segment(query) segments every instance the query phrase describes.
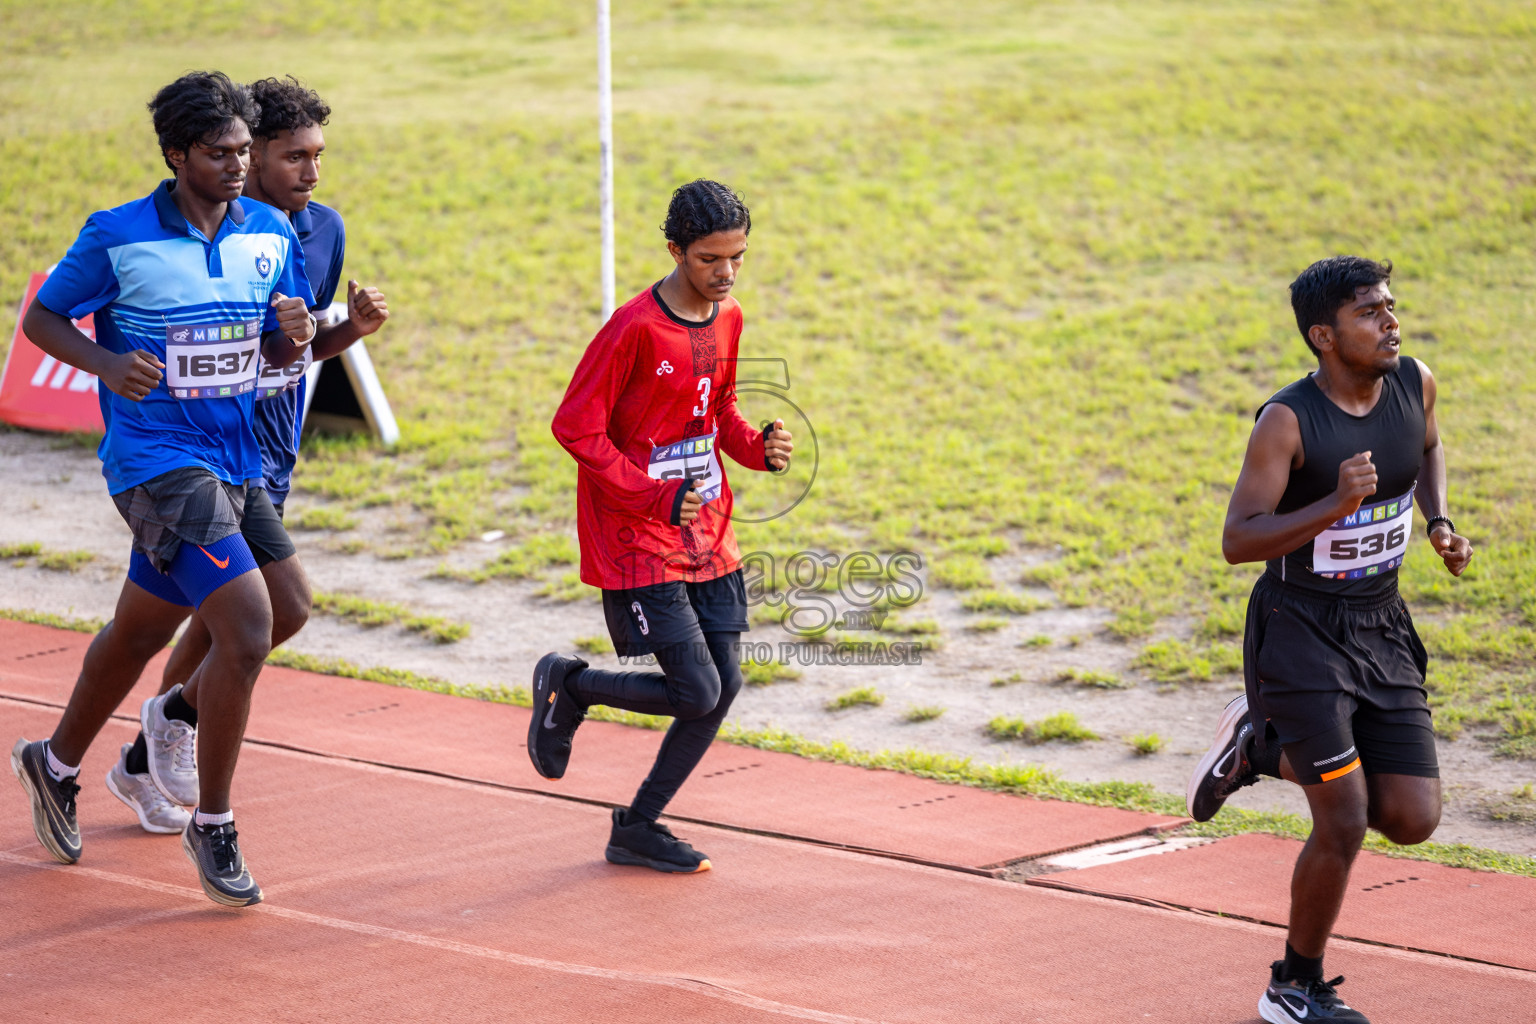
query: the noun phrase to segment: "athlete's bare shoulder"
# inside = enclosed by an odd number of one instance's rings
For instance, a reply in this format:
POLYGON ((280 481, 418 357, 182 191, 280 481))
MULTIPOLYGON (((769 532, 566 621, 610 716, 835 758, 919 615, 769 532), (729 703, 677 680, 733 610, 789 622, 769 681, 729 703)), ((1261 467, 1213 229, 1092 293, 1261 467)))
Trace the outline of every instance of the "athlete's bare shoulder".
POLYGON ((1299 420, 1294 409, 1281 402, 1271 401, 1261 409, 1250 436, 1247 460, 1284 462, 1290 469, 1299 469, 1304 463, 1304 454, 1299 420))

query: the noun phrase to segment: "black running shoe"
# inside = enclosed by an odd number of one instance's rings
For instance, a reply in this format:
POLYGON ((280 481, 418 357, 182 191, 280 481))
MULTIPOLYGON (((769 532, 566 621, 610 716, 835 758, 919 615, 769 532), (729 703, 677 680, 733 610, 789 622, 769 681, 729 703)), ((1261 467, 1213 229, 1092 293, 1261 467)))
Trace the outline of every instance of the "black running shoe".
POLYGON ((1195 821, 1204 822, 1213 817, 1235 791, 1258 781, 1262 777, 1254 771, 1249 761, 1248 751, 1254 728, 1249 720, 1247 696, 1243 694, 1228 703, 1221 716, 1213 743, 1199 761, 1188 783, 1186 804, 1189 814, 1195 821))
POLYGON ((201 886, 210 899, 225 906, 238 907, 250 906, 262 901, 262 892, 247 870, 237 844, 237 833, 232 823, 203 828, 197 825, 194 818, 183 831, 183 850, 198 870, 201 886))
POLYGON ((1281 979, 1280 972, 1284 962, 1278 960, 1272 964, 1271 980, 1258 1003, 1259 1015, 1270 1024, 1312 1024, 1316 1022, 1346 1022, 1350 1024, 1369 1024, 1368 1018, 1339 999, 1335 990, 1345 979, 1341 976, 1325 982, 1320 979, 1281 979))
POLYGON ((605 856, 610 863, 648 867, 658 871, 670 873, 696 873, 710 870, 711 865, 707 857, 686 843, 676 838, 665 825, 639 818, 631 819, 627 810, 616 808, 613 812, 613 824, 605 856))
POLYGON ((528 753, 537 773, 548 779, 560 779, 566 771, 574 733, 585 717, 585 710, 572 697, 564 684, 568 675, 586 668, 588 663, 579 658, 550 653, 540 659, 533 672, 532 711, 527 744, 528 753))
POLYGON ((80 857, 82 848, 76 813, 76 797, 80 789, 75 774, 56 781, 48 770, 45 741, 28 742, 22 737, 13 746, 10 761, 13 771, 29 796, 34 831, 38 840, 54 859, 65 864, 75 863, 80 857))

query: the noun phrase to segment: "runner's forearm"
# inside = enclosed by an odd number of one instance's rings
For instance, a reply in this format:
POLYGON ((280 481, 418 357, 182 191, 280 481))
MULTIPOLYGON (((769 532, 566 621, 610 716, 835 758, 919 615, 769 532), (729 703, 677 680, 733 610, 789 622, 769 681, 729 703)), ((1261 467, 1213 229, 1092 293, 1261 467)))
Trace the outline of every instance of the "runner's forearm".
POLYGON ((299 358, 303 351, 303 346, 294 345, 281 329, 264 332, 262 339, 262 352, 269 365, 279 368, 287 367, 299 358))
POLYGON ((361 338, 363 334, 349 317, 336 323, 320 327, 312 343, 313 357, 317 361, 333 357, 340 354, 361 338))
POLYGON ((78 329, 69 318, 57 313, 35 299, 28 309, 23 322, 23 330, 29 340, 45 353, 61 362, 100 377, 106 369, 106 362, 111 355, 78 329))
POLYGON ((732 394, 731 399, 721 409, 718 422, 719 446, 735 461, 746 468, 758 471, 770 471, 765 454, 765 434, 763 430, 754 426, 741 414, 732 394))
POLYGON ((1230 564, 1265 561, 1283 556, 1315 538, 1345 513, 1338 506, 1337 497, 1329 495, 1301 509, 1285 514, 1262 513, 1242 519, 1229 518, 1223 531, 1222 548, 1224 556, 1230 564))
POLYGON ((1420 509, 1426 519, 1437 516, 1448 517, 1447 477, 1443 444, 1438 441, 1424 452, 1417 490, 1417 498, 1420 509))

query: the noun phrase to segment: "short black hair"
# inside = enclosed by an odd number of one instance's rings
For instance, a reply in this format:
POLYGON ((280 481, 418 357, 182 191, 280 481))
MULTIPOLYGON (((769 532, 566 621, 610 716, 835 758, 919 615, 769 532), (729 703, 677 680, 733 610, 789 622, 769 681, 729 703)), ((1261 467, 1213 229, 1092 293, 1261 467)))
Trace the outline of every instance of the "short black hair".
POLYGON ((676 244, 685 252, 694 241, 713 233, 744 228, 748 234, 751 228, 750 212, 739 196, 728 187, 715 181, 700 178, 681 186, 673 193, 662 229, 667 240, 676 244))
POLYGON ((195 142, 210 145, 229 130, 237 119, 253 129, 260 111, 248 88, 233 82, 220 71, 190 72, 160 90, 148 104, 166 165, 174 172, 175 168, 164 154, 173 150, 187 153, 195 142))
POLYGON ((259 122, 251 126, 256 138, 270 140, 282 132, 315 125, 324 126, 327 122, 332 110, 315 91, 306 88, 291 75, 284 78, 267 78, 252 83, 249 88, 260 108, 259 122))
POLYGON ((1336 327, 1338 310, 1352 300, 1361 288, 1369 288, 1390 280, 1393 267, 1391 260, 1380 262, 1354 256, 1335 256, 1313 263, 1290 284, 1292 306, 1301 335, 1314 356, 1320 354, 1308 335, 1312 326, 1320 324, 1336 327))

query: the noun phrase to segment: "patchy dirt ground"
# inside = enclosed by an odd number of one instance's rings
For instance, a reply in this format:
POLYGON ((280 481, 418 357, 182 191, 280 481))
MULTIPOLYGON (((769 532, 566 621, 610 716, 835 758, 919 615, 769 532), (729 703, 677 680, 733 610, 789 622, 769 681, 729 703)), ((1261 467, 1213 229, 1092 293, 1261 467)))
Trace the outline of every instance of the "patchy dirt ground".
MULTIPOLYGON (((1074 780, 1142 780, 1180 794, 1224 704, 1241 689, 1236 676, 1210 683, 1158 687, 1130 667, 1138 646, 1106 638, 1104 612, 1056 607, 1017 617, 993 633, 967 630, 982 616, 963 612, 953 591, 932 592, 908 617, 936 619, 943 629, 943 649, 922 654, 922 664, 869 667, 804 665, 799 679, 742 691, 730 719, 747 728, 775 727, 818 740, 842 740, 862 749, 917 748, 969 757, 978 763, 1041 763, 1074 780), (996 715, 1038 719, 1066 709, 1102 738, 1074 745, 1057 742, 1034 746, 988 738, 983 727, 996 715), (1134 686, 1107 691, 1049 681, 1068 668, 1113 673, 1134 686), (884 704, 830 712, 823 705, 838 694, 867 685, 884 695, 884 704), (1157 733, 1167 741, 1159 753, 1139 757, 1125 740, 1139 733, 1157 733), (912 707, 943 707, 937 718, 909 724, 903 716, 912 707), (1042 634, 1049 644, 1019 646, 1042 634), (1016 673, 1019 681, 992 686, 1016 673)), ((442 561, 468 569, 491 559, 505 542, 469 542, 443 558, 380 559, 353 542, 398 530, 398 512, 365 509, 355 531, 294 533, 315 590, 353 594, 470 624, 469 638, 443 646, 397 627, 363 628, 318 615, 288 646, 306 653, 404 669, 464 683, 526 684, 533 662, 548 649, 572 647, 575 639, 606 634, 597 602, 558 603, 535 595, 539 583, 492 581, 478 585, 430 576, 442 561)), ((36 559, 20 559, 0 568, 0 606, 84 617, 110 618, 126 565, 130 537, 105 491, 94 451, 60 438, 0 429, 0 546, 36 542, 53 551, 85 551, 95 556, 74 571, 39 568, 36 559)), ((1536 826, 1492 819, 1488 811, 1536 777, 1532 762, 1493 758, 1488 743, 1470 734, 1439 746, 1448 803, 1436 838, 1536 856, 1536 826)), ((1236 806, 1306 812, 1299 788, 1268 779, 1234 798, 1236 806)), ((748 637, 774 646, 792 639, 777 626, 759 626, 748 637)), ((315 503, 300 490, 289 504, 293 512, 315 503)), ((999 565, 998 578, 1017 578, 1017 566, 999 565)), ((591 658, 597 665, 618 663, 609 655, 591 658)))

